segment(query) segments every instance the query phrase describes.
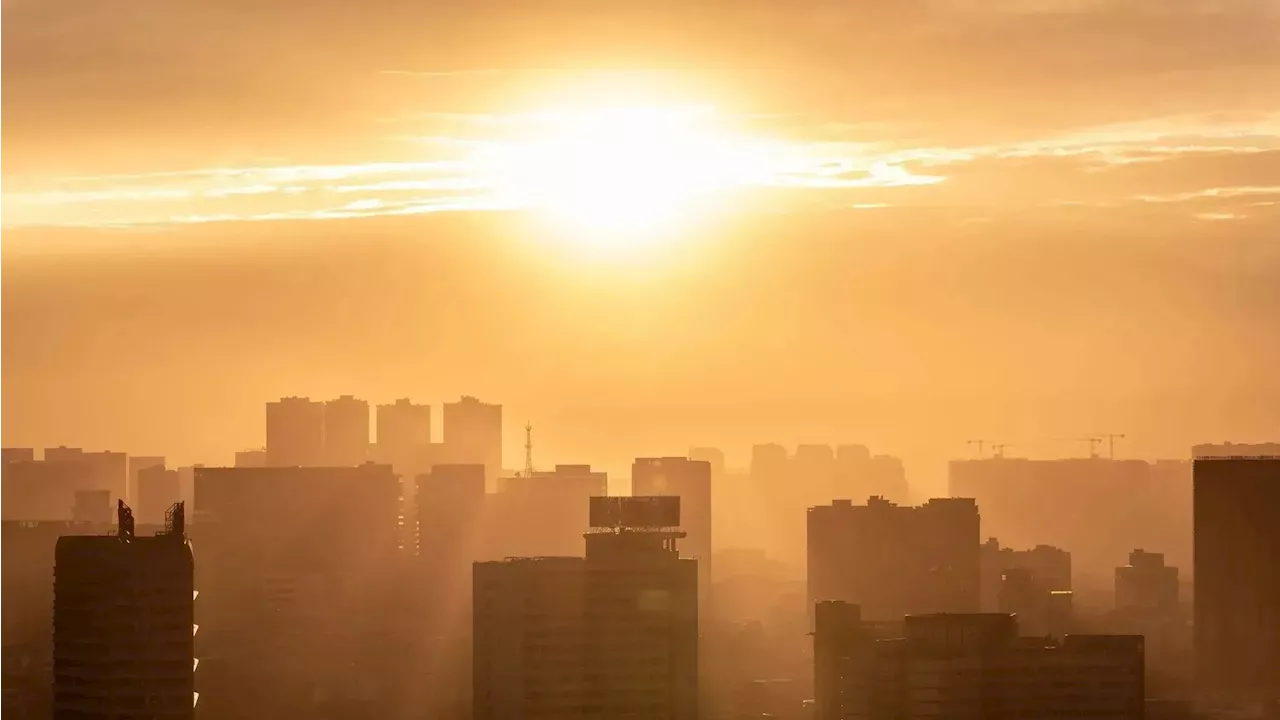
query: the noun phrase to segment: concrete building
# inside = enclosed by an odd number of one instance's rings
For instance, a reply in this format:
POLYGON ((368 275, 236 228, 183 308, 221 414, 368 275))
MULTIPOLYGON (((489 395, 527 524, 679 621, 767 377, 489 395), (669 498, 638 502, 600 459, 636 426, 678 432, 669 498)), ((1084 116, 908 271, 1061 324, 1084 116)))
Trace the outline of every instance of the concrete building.
POLYGON ((325 463, 331 466, 341 467, 362 465, 369 460, 370 442, 370 411, 368 402, 349 395, 345 395, 324 403, 324 429, 325 463))
POLYGON ((557 465, 553 471, 536 471, 529 477, 521 476, 499 479, 497 493, 491 497, 490 529, 493 545, 489 553, 490 558, 513 556, 581 556, 583 552, 583 534, 589 527, 589 498, 608 494, 607 472, 592 470, 591 465, 557 465))
POLYGON ((865 505, 855 506, 848 500, 836 500, 832 504, 808 509, 808 593, 810 604, 828 599, 859 603, 867 620, 892 621, 913 613, 942 612, 976 612, 980 605, 980 520, 977 506, 972 499, 957 498, 933 499, 918 507, 902 506, 874 496, 865 505))
POLYGON ((135 536, 131 512, 120 500, 117 535, 67 536, 57 541, 54 576, 53 669, 53 718, 129 718, 170 719, 193 718, 196 701, 195 606, 194 562, 185 534, 182 505, 172 508, 172 521, 164 533, 149 537, 135 536))
POLYGON ((381 452, 387 453, 389 457, 409 456, 415 448, 430 444, 432 440, 431 429, 431 409, 429 405, 413 403, 409 398, 401 398, 390 404, 378 405, 376 429, 377 443, 381 452))
MULTIPOLYGON (((127 460, 128 476, 128 496, 124 499, 132 507, 136 507, 138 503, 138 484, 140 472, 144 469, 157 466, 164 467, 167 460, 162 456, 129 456, 127 460)), ((140 515, 136 517, 141 519, 140 515)))
POLYGON ((816 716, 820 720, 946 718, 979 718, 986 720, 1059 717, 1140 720, 1144 715, 1143 639, 1139 636, 1069 635, 1059 642, 1020 636, 1016 617, 1005 614, 940 614, 907 616, 902 637, 890 640, 877 639, 865 626, 856 605, 829 601, 815 607, 814 659, 816 716))
POLYGON ((0 463, 6 465, 12 462, 31 462, 35 460, 35 453, 34 448, 25 448, 9 447, 0 449, 0 463))
POLYGON ((143 468, 139 473, 136 485, 137 490, 136 495, 137 521, 145 524, 162 524, 165 519, 165 513, 171 506, 182 501, 182 496, 178 470, 168 470, 163 463, 143 468))
POLYGON ((450 454, 453 462, 465 464, 483 464, 486 469, 486 483, 492 485, 502 473, 502 405, 488 404, 470 396, 463 396, 457 403, 445 403, 443 413, 443 442, 450 447, 450 454))
POLYGON ((397 705, 394 684, 399 681, 413 639, 403 597, 412 574, 399 549, 399 482, 389 466, 367 464, 353 467, 196 468, 195 481, 200 553, 202 711, 216 717, 307 717, 386 718, 397 705))
POLYGON ((591 504, 592 530, 586 534, 586 557, 520 558, 477 564, 474 571, 474 717, 482 720, 519 717, 692 720, 698 716, 698 630, 696 561, 678 557, 679 498, 594 498, 591 504))
POLYGON ((712 468, 710 463, 678 457, 661 458, 638 458, 633 463, 631 473, 632 496, 676 496, 680 498, 681 528, 687 535, 681 546, 684 555, 698 560, 700 597, 704 611, 711 581, 712 535, 712 468))
POLYGON ((1190 464, 1177 461, 1114 460, 1096 456, 1055 460, 1035 460, 1007 457, 952 461, 949 466, 949 495, 974 498, 982 510, 983 524, 987 534, 1017 548, 1045 544, 1071 551, 1077 594, 1095 586, 1106 594, 1116 560, 1135 547, 1161 547, 1176 561, 1191 557, 1190 464))
POLYGON ((72 518, 74 522, 81 522, 99 525, 108 525, 112 519, 111 494, 109 490, 92 490, 77 490, 74 495, 72 518))
POLYGON ((1197 683, 1204 699, 1245 704, 1280 699, 1280 467, 1280 456, 1197 458, 1194 463, 1195 557, 1194 612, 1194 643, 1197 683))
POLYGON ((266 465, 273 467, 312 467, 325 465, 325 405, 303 397, 287 397, 266 404, 266 465))
POLYGON ((1039 545, 1026 551, 1002 546, 996 538, 990 538, 982 545, 981 554, 982 580, 981 612, 1001 612, 998 602, 998 596, 1005 573, 1010 570, 1027 570, 1044 593, 1073 590, 1071 553, 1049 545, 1039 545))
POLYGON ((234 458, 234 467, 247 468, 267 467, 268 463, 268 454, 264 447, 263 449, 248 449, 236 452, 234 458))
POLYGON ((1120 610, 1137 610, 1176 614, 1179 607, 1179 573, 1178 568, 1165 565, 1164 553, 1155 553, 1137 549, 1130 553, 1128 565, 1115 568, 1115 609, 1120 610))

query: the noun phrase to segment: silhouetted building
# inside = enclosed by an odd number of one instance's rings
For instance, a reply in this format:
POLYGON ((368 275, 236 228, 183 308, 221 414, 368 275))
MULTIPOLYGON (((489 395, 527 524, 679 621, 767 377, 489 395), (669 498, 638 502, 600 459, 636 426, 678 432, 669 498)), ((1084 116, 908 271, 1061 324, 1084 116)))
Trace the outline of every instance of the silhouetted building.
POLYGON ((1165 565, 1164 553, 1155 553, 1137 549, 1130 553, 1128 565, 1117 567, 1115 571, 1115 606, 1117 610, 1133 609, 1176 614, 1179 606, 1179 577, 1178 568, 1165 565))
POLYGON ((473 397, 463 396, 459 402, 445 403, 443 413, 443 442, 450 447, 451 462, 470 464, 483 464, 486 469, 486 483, 493 483, 502 473, 502 405, 484 403, 473 397))
POLYGON ((697 558, 699 571, 699 586, 704 608, 711 581, 712 533, 712 475, 710 463, 678 457, 661 458, 638 458, 633 462, 631 477, 632 496, 661 496, 672 495, 680 497, 681 528, 687 534, 682 546, 686 557, 697 558))
POLYGON ((519 558, 476 564, 474 571, 474 717, 479 719, 527 717, 692 720, 698 716, 698 633, 696 561, 678 557, 679 498, 595 498, 591 502, 592 530, 586 535, 586 558, 519 558))
POLYGON ((200 633, 202 712, 215 717, 304 717, 385 718, 390 714, 396 688, 413 642, 403 598, 412 576, 399 551, 399 482, 389 466, 369 464, 347 467, 196 468, 195 491, 198 513, 202 629, 200 633))
POLYGON ((491 498, 493 511, 490 526, 495 547, 488 552, 491 558, 511 556, 581 556, 583 549, 583 533, 589 526, 589 498, 608 494, 607 472, 592 470, 589 465, 557 465, 553 471, 536 471, 529 477, 522 476, 499 479, 498 493, 491 498))
POLYGON ((266 404, 266 439, 267 465, 273 467, 312 467, 325 465, 325 405, 303 397, 287 397, 266 404))
POLYGON ((814 656, 816 717, 820 720, 946 718, 980 718, 984 720, 1060 717, 1141 720, 1144 710, 1144 654, 1141 636, 1067 635, 1061 642, 1020 636, 1017 618, 1006 614, 937 614, 908 616, 900 639, 879 639, 863 624, 855 604, 825 601, 815 608, 814 656))
POLYGON ((166 461, 163 456, 129 456, 127 460, 128 476, 128 495, 125 501, 132 507, 138 507, 138 484, 140 472, 144 469, 156 466, 165 466, 166 461))
POLYGON ((431 443, 431 409, 429 405, 421 405, 413 403, 407 398, 397 399, 394 404, 385 404, 377 406, 377 443, 381 451, 389 453, 389 457, 408 457, 414 449, 431 443))
POLYGON ((73 521, 104 525, 110 524, 112 518, 111 493, 107 490, 79 490, 75 493, 72 517, 73 521))
POLYGON ((268 452, 264 449, 248 449, 241 451, 236 451, 234 458, 234 466, 241 468, 255 468, 268 466, 268 452))
POLYGON ((1113 460, 1099 457, 1049 460, 998 457, 950 462, 949 469, 950 496, 975 498, 982 512, 985 531, 1008 545, 1028 547, 1042 543, 1070 550, 1076 575, 1073 589, 1079 594, 1088 583, 1106 593, 1115 561, 1134 547, 1162 547, 1174 558, 1189 558, 1191 529, 1189 464, 1175 461, 1113 460))
POLYGON ((689 450, 688 459, 696 461, 702 461, 707 462, 710 466, 713 484, 723 478, 726 472, 726 459, 723 451, 717 448, 711 447, 694 447, 689 450))
POLYGON ((182 496, 178 471, 166 469, 163 463, 142 469, 139 473, 136 486, 137 490, 135 504, 138 510, 137 519, 140 523, 153 524, 160 524, 164 522, 166 511, 173 505, 182 501, 182 496))
POLYGON ((1028 550, 1018 550, 1001 546, 997 538, 989 538, 982 546, 981 555, 982 577, 982 612, 1005 612, 999 608, 998 598, 1005 572, 1012 569, 1028 570, 1038 586, 1047 592, 1072 590, 1072 558, 1069 552, 1052 546, 1040 545, 1028 550))
POLYGON ((35 460, 35 455, 34 448, 15 448, 11 447, 0 450, 0 463, 6 465, 12 462, 31 462, 35 460))
POLYGON ((854 506, 850 500, 836 500, 832 504, 808 509, 808 593, 810 602, 836 600, 859 603, 867 620, 894 621, 907 614, 934 612, 976 612, 980 605, 980 521, 978 508, 972 499, 958 498, 933 499, 918 507, 902 506, 874 496, 863 506, 854 506))
POLYGON ((132 515, 121 500, 117 535, 65 536, 57 541, 54 575, 53 669, 54 717, 60 720, 124 718, 194 718, 196 661, 194 641, 194 570, 192 554, 185 536, 182 505, 174 506, 166 533, 149 537, 135 536, 132 515))
POLYGON ((345 394, 336 399, 328 401, 324 404, 324 439, 326 464, 336 467, 361 465, 369 460, 370 430, 370 412, 368 402, 345 394))
POLYGON ((1234 458, 1197 459, 1194 463, 1195 557, 1194 608, 1194 645, 1198 686, 1206 698, 1241 703, 1254 703, 1280 698, 1280 457, 1242 457, 1234 458))

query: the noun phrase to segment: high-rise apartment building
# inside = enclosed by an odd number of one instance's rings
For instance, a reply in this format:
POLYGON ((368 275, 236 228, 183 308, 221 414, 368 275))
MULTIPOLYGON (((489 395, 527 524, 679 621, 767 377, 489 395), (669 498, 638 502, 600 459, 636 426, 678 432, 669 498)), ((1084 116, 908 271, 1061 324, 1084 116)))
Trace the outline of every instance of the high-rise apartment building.
POLYGON ((1280 698, 1280 456, 1197 458, 1194 462, 1195 563, 1194 572, 1194 642, 1197 682, 1206 699, 1246 704, 1280 698))
POLYGON ((814 655, 816 717, 820 720, 909 720, 929 718, 980 718, 984 720, 1055 717, 1141 720, 1144 716, 1144 649, 1141 635, 1068 635, 1060 641, 1020 636, 1017 617, 1006 614, 936 614, 907 616, 901 638, 879 639, 863 621, 855 604, 823 601, 815 609, 814 655))
POLYGON ((490 526, 493 546, 489 553, 491 558, 510 556, 580 556, 583 552, 583 534, 589 526, 589 498, 608 494, 607 472, 592 470, 591 465, 573 465, 561 464, 551 471, 534 471, 531 475, 499 479, 497 493, 491 497, 492 519, 490 526))
POLYGON ((325 404, 302 397, 287 397, 266 404, 266 439, 267 465, 273 467, 312 467, 325 465, 325 404))
POLYGON ((431 409, 429 405, 413 403, 409 398, 401 398, 390 404, 378 405, 376 430, 378 450, 386 457, 393 460, 398 457, 408 457, 413 453, 413 449, 431 444, 431 409))
POLYGON ((704 607, 711 580, 712 536, 712 469, 710 463, 681 457, 639 458, 633 462, 631 478, 632 496, 676 496, 680 498, 681 529, 687 534, 681 545, 686 557, 692 557, 698 560, 700 592, 704 607))
POLYGON ((175 504, 181 502, 182 497, 178 471, 168 469, 162 464, 147 467, 139 471, 136 483, 136 492, 137 522, 145 524, 163 524, 166 511, 175 504))
POLYGON ((411 638, 399 598, 411 574, 401 561, 399 483, 390 466, 367 464, 345 467, 196 468, 194 483, 198 516, 201 587, 201 685, 203 711, 217 717, 320 717, 329 713, 351 717, 353 703, 371 717, 385 717, 393 698, 388 684, 397 678, 411 638))
POLYGON ((1179 606, 1179 568, 1166 565, 1163 553, 1155 553, 1137 549, 1130 553, 1128 564, 1115 568, 1115 606, 1117 610, 1141 610, 1175 614, 1179 606))
POLYGON ((894 621, 907 614, 937 612, 966 613, 980 608, 980 520, 977 504, 970 498, 931 499, 919 507, 902 506, 874 496, 865 505, 855 506, 848 500, 836 500, 832 504, 808 509, 808 592, 810 604, 828 599, 859 603, 867 620, 894 621))
POLYGON ((138 482, 140 472, 144 469, 157 466, 165 467, 166 459, 162 456, 128 456, 127 461, 128 483, 128 494, 125 500, 132 507, 136 507, 138 503, 138 482))
POLYGON ((119 521, 116 535, 65 536, 57 541, 54 576, 53 669, 54 719, 145 718, 158 720, 194 718, 196 665, 194 608, 195 597, 193 557, 185 536, 183 505, 176 505, 170 512, 171 521, 164 533, 149 537, 135 535, 131 511, 119 500, 119 521))
POLYGON ((464 396, 456 403, 445 403, 443 413, 443 441, 448 447, 452 462, 469 464, 482 463, 486 469, 486 482, 492 484, 502 474, 502 405, 483 403, 474 397, 464 396))
POLYGON ((996 538, 989 538, 981 547, 982 588, 981 612, 1000 612, 997 599, 1005 573, 1009 570, 1027 570, 1034 581, 1045 593, 1071 591, 1073 587, 1071 553, 1049 545, 1039 545, 1026 551, 1002 546, 996 538))
POLYGON ((588 718, 634 718, 638 720, 692 720, 698 716, 698 630, 696 561, 678 557, 679 498, 594 498, 591 503, 591 530, 586 537, 585 558, 517 558, 474 566, 474 717, 480 719, 522 717, 588 718))
POLYGON ((370 411, 368 402, 348 394, 324 403, 324 440, 326 465, 338 467, 359 465, 369 461, 370 439, 370 411))
POLYGON ((249 468, 264 467, 268 466, 268 457, 266 449, 245 449, 247 450, 237 451, 234 456, 234 467, 249 468))
POLYGON ((715 482, 724 477, 726 470, 726 460, 724 452, 721 449, 713 447, 694 447, 689 450, 688 459, 698 461, 704 461, 710 464, 712 480, 715 482))

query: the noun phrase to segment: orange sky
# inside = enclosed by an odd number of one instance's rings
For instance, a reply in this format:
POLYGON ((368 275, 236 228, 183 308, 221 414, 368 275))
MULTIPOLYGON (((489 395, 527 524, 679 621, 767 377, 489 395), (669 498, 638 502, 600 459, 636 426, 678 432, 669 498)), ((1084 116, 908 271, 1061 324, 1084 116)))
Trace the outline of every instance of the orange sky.
MULTIPOLYGON (((862 7, 820 2, 655 2, 587 13, 580 2, 223 3, 198 7, 142 0, 80 4, 16 0, 3 8, 4 444, 81 444, 218 462, 261 437, 261 401, 285 394, 360 394, 376 402, 407 394, 436 403, 464 392, 507 403, 513 428, 534 418, 548 460, 616 462, 628 455, 720 443, 743 457, 750 441, 863 441, 937 462, 979 432, 1035 441, 1101 431, 1128 432, 1136 452, 1173 453, 1193 440, 1263 437, 1280 426, 1280 99, 1280 15, 1266 0, 1081 2, 923 0, 862 7), (659 247, 606 258, 580 251, 482 161, 520 156, 538 115, 583 105, 707 110, 701 137, 729 137, 753 151, 706 161, 733 187, 659 247)), ((687 178, 688 150, 595 154, 572 185, 606 193, 635 179, 637 161, 654 177, 687 178)))

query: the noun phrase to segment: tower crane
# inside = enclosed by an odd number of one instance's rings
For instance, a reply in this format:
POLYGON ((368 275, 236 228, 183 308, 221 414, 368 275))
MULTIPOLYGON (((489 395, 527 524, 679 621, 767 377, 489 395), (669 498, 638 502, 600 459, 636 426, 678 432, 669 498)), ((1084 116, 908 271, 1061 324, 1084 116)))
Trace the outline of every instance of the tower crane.
POLYGON ((978 457, 983 459, 985 446, 987 439, 974 439, 972 440, 967 440, 966 444, 970 446, 976 445, 978 449, 978 457))
POLYGON ((1114 447, 1115 449, 1115 441, 1118 439, 1125 439, 1125 434, 1107 433, 1101 433, 1098 437, 1106 439, 1108 443, 1109 459, 1115 460, 1114 447))
POLYGON ((1003 443, 992 444, 993 456, 995 458, 1003 458, 1005 449, 1013 446, 1003 443))
POLYGON ((1085 442, 1089 443, 1089 457, 1092 459, 1098 457, 1097 449, 1099 445, 1103 440, 1103 438, 1097 437, 1086 437, 1077 439, 1080 442, 1085 442))

